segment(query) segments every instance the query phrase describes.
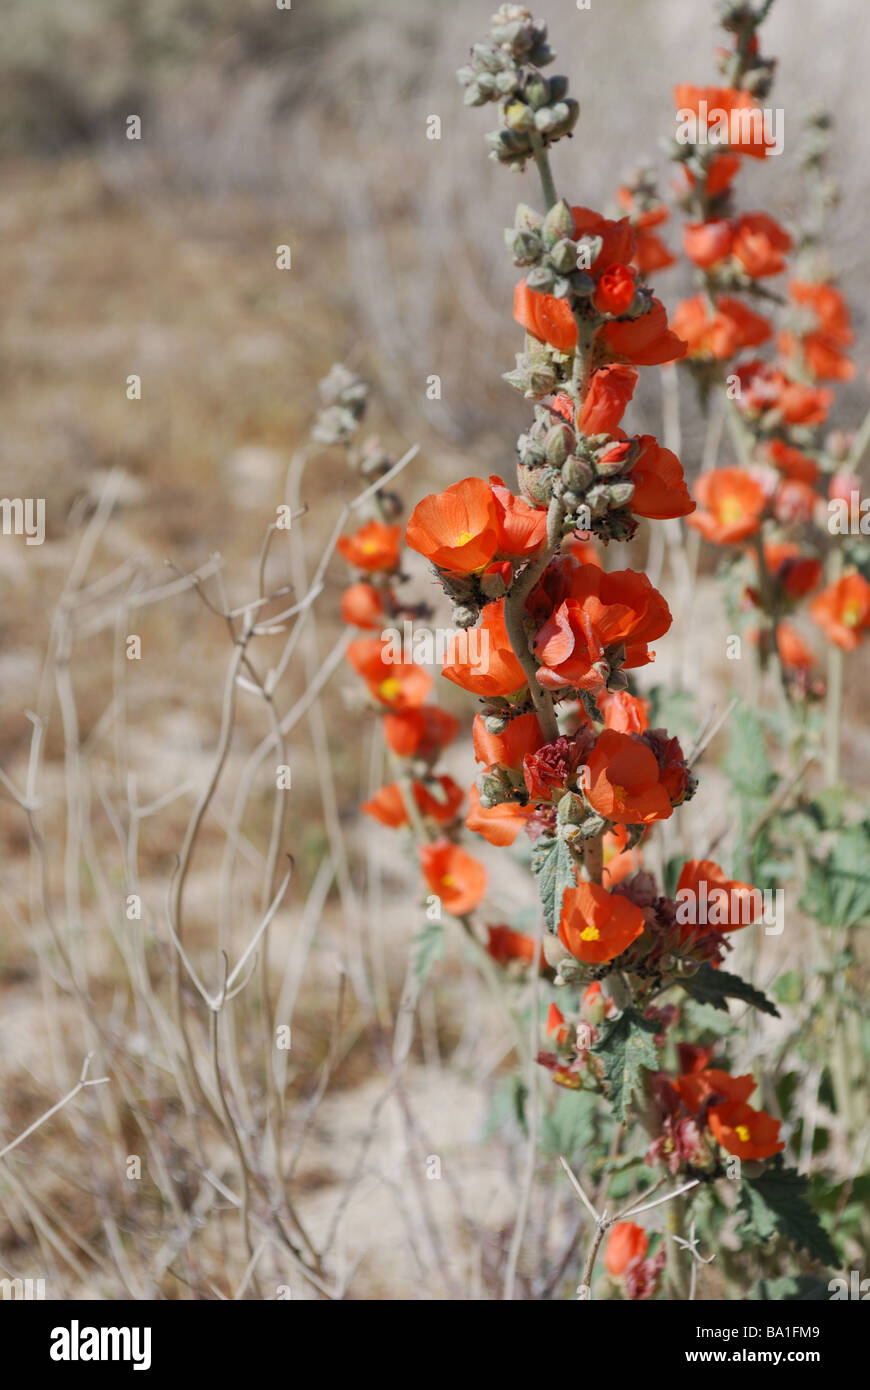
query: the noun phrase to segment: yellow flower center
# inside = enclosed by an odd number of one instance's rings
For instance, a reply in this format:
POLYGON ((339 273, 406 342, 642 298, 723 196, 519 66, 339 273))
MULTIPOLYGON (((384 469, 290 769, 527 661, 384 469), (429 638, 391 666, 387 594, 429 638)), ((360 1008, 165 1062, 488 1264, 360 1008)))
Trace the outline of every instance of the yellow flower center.
POLYGON ((743 515, 743 508, 738 498, 734 497, 730 497, 723 500, 719 509, 721 520, 726 523, 730 524, 739 521, 743 515))
POLYGON ((735 1127, 735 1132, 739 1140, 744 1143, 748 1142, 750 1139, 750 1133, 749 1128, 745 1125, 739 1125, 735 1127))
POLYGON ((619 784, 611 784, 612 788, 612 792, 615 799, 621 802, 625 801, 627 795, 626 788, 619 784))
POLYGON ((456 882, 453 876, 448 874, 442 877, 441 882, 442 887, 451 888, 456 887, 456 882))
POLYGON ((596 941, 600 939, 600 934, 597 928, 592 925, 588 925, 580 934, 581 940, 588 941, 596 941))
POLYGON ((370 539, 361 542, 360 548, 363 553, 369 555, 375 553, 379 547, 377 541, 370 539))
POLYGON ((846 604, 842 611, 842 623, 848 627, 854 627, 858 626, 861 620, 861 607, 857 602, 853 601, 846 604))
POLYGON ((456 548, 464 546, 473 539, 473 533, 466 530, 459 534, 454 543, 454 547, 456 548))
POLYGON ((391 700, 396 698, 400 694, 401 686, 399 679, 393 675, 383 680, 380 684, 379 689, 380 693, 385 700, 391 700))

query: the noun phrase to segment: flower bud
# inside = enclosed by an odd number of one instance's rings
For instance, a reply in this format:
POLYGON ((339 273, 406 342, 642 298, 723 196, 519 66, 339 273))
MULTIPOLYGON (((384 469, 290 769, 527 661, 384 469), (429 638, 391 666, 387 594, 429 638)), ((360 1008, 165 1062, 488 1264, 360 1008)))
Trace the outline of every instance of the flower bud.
POLYGON ((485 728, 488 733, 494 736, 498 736, 504 733, 510 722, 509 718, 505 715, 503 716, 496 714, 488 714, 483 716, 483 723, 485 728))
POLYGON ((634 446, 632 441, 615 441, 596 456, 595 461, 595 473, 600 477, 614 477, 628 469, 631 463, 631 456, 634 446))
POLYGON ((544 451, 546 459, 549 463, 556 465, 562 465, 572 452, 576 442, 576 436, 572 427, 563 421, 552 426, 547 432, 544 438, 544 451))
POLYGON ((551 98, 551 91, 549 81, 540 74, 535 74, 526 82, 523 92, 523 96, 530 106, 536 110, 545 106, 551 98))
POLYGON ((551 293, 556 279, 556 275, 552 267, 545 263, 536 267, 530 271, 526 278, 526 282, 529 288, 540 293, 551 293))
POLYGON ((618 509, 628 504, 631 500, 635 491, 635 484, 630 482, 623 482, 609 485, 605 488, 609 506, 618 509))
POLYGON ((567 238, 563 238, 554 245, 549 254, 549 262, 560 274, 566 275, 576 270, 576 248, 574 242, 567 238))
POLYGON ((565 960, 574 960, 570 953, 557 935, 545 933, 542 942, 542 948, 545 958, 550 966, 557 970, 565 960))
POLYGON ((521 466, 518 469, 518 480, 521 493, 529 501, 538 506, 548 506, 552 499, 554 484, 559 475, 553 468, 546 466, 542 468, 528 468, 521 466))
POLYGON ((557 819, 559 823, 578 827, 586 817, 585 807, 582 799, 575 794, 567 791, 557 804, 557 819))
POLYGON ((480 804, 483 809, 490 809, 511 799, 513 787, 506 770, 497 765, 496 765, 477 775, 476 782, 480 797, 480 804))
POLYGON ((512 255, 514 264, 518 266, 533 265, 539 261, 543 252, 542 241, 536 232, 524 229, 512 228, 506 228, 504 232, 505 242, 512 255))
POLYGON ((509 130, 517 132, 526 132, 535 128, 536 122, 536 116, 532 108, 521 101, 517 100, 508 105, 503 114, 505 124, 509 130))
POLYGON ((470 604, 464 604, 460 603, 454 605, 452 613, 452 620, 455 626, 464 629, 474 626, 479 617, 479 608, 470 604))
POLYGON ((561 472, 562 479, 566 487, 576 494, 582 494, 593 480, 593 471, 590 464, 584 459, 572 454, 563 464, 561 472))
POLYGON ((569 204, 563 199, 554 205, 545 216, 542 228, 542 233, 545 244, 549 247, 553 247, 559 242, 565 239, 571 239, 574 234, 574 219, 569 204))

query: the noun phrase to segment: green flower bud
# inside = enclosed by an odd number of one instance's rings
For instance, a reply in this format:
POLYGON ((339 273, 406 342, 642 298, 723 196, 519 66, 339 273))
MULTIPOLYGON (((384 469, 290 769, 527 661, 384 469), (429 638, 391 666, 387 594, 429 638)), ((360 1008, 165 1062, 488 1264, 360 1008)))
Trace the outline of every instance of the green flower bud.
POLYGON ((576 247, 571 239, 563 238, 552 247, 549 254, 549 263, 561 274, 566 275, 576 270, 576 247))
POLYGON ((557 819, 559 823, 575 826, 581 825, 586 815, 584 804, 581 798, 570 792, 566 792, 557 804, 557 819))
POLYGON ((504 232, 505 242, 512 255, 514 264, 518 266, 534 265, 539 261, 543 252, 543 247, 541 239, 537 232, 515 228, 505 228, 504 232))
POLYGON ((537 506, 548 506, 552 499, 554 485, 558 477, 557 473, 553 468, 547 467, 533 469, 520 466, 518 470, 518 478, 520 490, 525 498, 537 506))
POLYGON ((547 462, 558 466, 563 464, 575 446, 576 438, 573 428, 565 422, 558 422, 549 429, 544 438, 544 451, 547 462))
POLYGON ((546 78, 536 73, 525 85, 523 93, 525 99, 534 110, 545 106, 550 99, 550 86, 546 78))
POLYGON ((507 716, 502 716, 494 714, 490 714, 483 717, 484 726, 487 732, 494 736, 499 736, 504 732, 510 722, 507 716))
POLYGON ((522 203, 517 206, 515 217, 515 225, 517 229, 532 231, 537 231, 541 229, 543 222, 543 217, 527 204, 522 203))
POLYGON ((541 293, 550 293, 556 280, 555 272, 546 264, 542 264, 531 270, 526 278, 527 284, 529 288, 541 293))
POLYGON ((547 213, 543 222, 542 233, 545 244, 549 247, 554 247, 560 240, 573 238, 574 230, 574 220, 570 207, 565 200, 560 200, 547 213))
POLYGON ((535 129, 536 119, 533 109, 522 101, 516 100, 506 107, 503 113, 504 122, 507 128, 516 132, 526 132, 535 129))
POLYGON ((561 473, 562 479, 567 488, 578 494, 582 494, 593 480, 593 470, 587 461, 573 454, 563 462, 561 473))
POLYGON ((626 505, 631 501, 635 491, 635 484, 627 481, 609 485, 605 489, 610 506, 617 509, 626 505))

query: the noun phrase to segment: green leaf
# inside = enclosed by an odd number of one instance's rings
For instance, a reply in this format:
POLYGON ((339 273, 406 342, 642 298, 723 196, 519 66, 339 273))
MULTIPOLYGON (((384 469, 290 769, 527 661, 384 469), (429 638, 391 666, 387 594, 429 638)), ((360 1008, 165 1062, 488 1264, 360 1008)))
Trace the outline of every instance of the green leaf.
POLYGON ((597 1107, 595 1097, 588 1092, 561 1090, 553 1111, 544 1117, 542 1125, 541 1142, 544 1153, 554 1157, 563 1155, 569 1163, 593 1142, 595 1135, 594 1118, 597 1107))
POLYGON ((815 860, 810 870, 805 891, 800 903, 801 908, 824 925, 846 928, 870 916, 870 837, 866 824, 850 826, 840 833, 831 851, 823 861, 815 860))
POLYGON ((557 837, 539 840, 533 847, 531 860, 546 923, 551 933, 558 930, 563 895, 567 888, 576 886, 575 860, 567 843, 557 837))
POLYGON ((706 1003, 719 1010, 728 1012, 728 998, 736 999, 749 1004, 772 1017, 780 1017, 777 1007, 764 994, 742 978, 719 969, 714 969, 705 961, 695 975, 679 979, 679 983, 698 1003, 706 1003))
POLYGON ((765 1242, 778 1232, 797 1248, 805 1250, 812 1258, 832 1267, 838 1265, 838 1255, 828 1235, 807 1199, 809 1180, 794 1169, 784 1167, 780 1156, 757 1177, 743 1179, 740 1186, 739 1207, 743 1218, 740 1229, 765 1242))
POLYGON ((627 1111, 633 1095, 640 1088, 643 1068, 655 1068, 658 1054, 651 1037, 658 1032, 660 1024, 643 1018, 635 1009, 627 1009, 603 1028, 600 1039, 592 1050, 603 1062, 605 1080, 608 1086, 608 1097, 617 1119, 624 1123, 627 1119, 627 1111))
POLYGON ((650 726, 654 728, 663 727, 679 734, 694 734, 699 726, 695 710, 696 698, 693 692, 686 690, 674 690, 657 683, 647 692, 646 697, 650 703, 650 726))
POLYGON ((422 987, 434 964, 444 956, 445 938, 443 923, 436 921, 426 921, 412 940, 412 948, 414 976, 418 987, 422 987))
POLYGON ((830 1299, 830 1290, 827 1282, 810 1275, 802 1275, 795 1277, 785 1276, 770 1280, 762 1280, 749 1292, 749 1298, 754 1301, 825 1301, 830 1299))

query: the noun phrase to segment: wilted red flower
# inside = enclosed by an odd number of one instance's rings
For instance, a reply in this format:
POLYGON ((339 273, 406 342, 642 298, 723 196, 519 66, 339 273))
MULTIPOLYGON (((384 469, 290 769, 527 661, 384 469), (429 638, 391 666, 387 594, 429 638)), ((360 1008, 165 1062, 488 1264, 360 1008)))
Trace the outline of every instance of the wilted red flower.
POLYGON ((423 705, 415 708, 392 711, 384 715, 382 729, 386 745, 400 758, 416 757, 429 762, 454 739, 459 731, 459 722, 454 716, 434 705, 423 705))
POLYGON ((614 1278, 620 1278, 630 1265, 643 1259, 646 1254, 649 1242, 646 1232, 638 1225, 630 1221, 614 1223, 609 1233, 605 1250, 605 1269, 614 1278))
POLYGON ((575 958, 586 963, 603 963, 614 959, 625 951, 644 930, 644 919, 642 910, 626 898, 613 894, 596 884, 581 882, 576 887, 566 889, 563 896, 558 937, 575 958))
POLYGON ((814 598, 810 606, 811 616, 823 630, 828 640, 845 650, 854 650, 859 644, 862 634, 870 628, 870 584, 857 572, 852 572, 833 583, 814 598))
POLYGON ((384 659, 384 649, 387 644, 376 638, 360 638, 349 644, 347 651, 347 659, 359 675, 363 677, 371 694, 381 703, 396 709, 406 709, 418 707, 424 704, 432 685, 431 677, 415 662, 392 662, 384 659))
POLYGON ((485 893, 487 881, 487 871, 480 862, 458 846, 444 838, 433 843, 420 846, 419 853, 423 876, 432 893, 438 896, 447 910, 454 916, 464 916, 475 908, 485 893))
POLYGON ((822 575, 822 565, 816 557, 802 553, 799 545, 792 542, 769 542, 764 545, 764 555, 765 565, 788 596, 796 599, 804 596, 818 585, 822 575))
POLYGON ((369 520, 351 536, 338 538, 337 545, 340 554, 352 565, 367 572, 392 571, 397 567, 401 532, 401 525, 387 525, 377 520, 369 520))
POLYGON ((681 1073, 686 1074, 706 1070, 714 1052, 712 1047, 688 1043, 677 1043, 677 1049, 681 1073))
POLYGON ((648 823, 670 817, 673 809, 669 794, 661 779, 661 772, 657 758, 640 736, 625 734, 606 728, 599 736, 587 762, 589 782, 585 797, 596 812, 607 819, 623 825, 648 823))
POLYGON ((730 544, 745 538, 759 529, 761 516, 766 504, 764 489, 756 479, 741 468, 722 468, 703 473, 695 480, 694 489, 702 508, 689 518, 688 524, 699 530, 705 538, 715 544, 730 544))
POLYGON ((341 601, 341 618, 345 623, 364 629, 375 629, 383 626, 385 616, 381 594, 373 584, 362 581, 349 586, 344 592, 341 601))
POLYGON ((571 736, 561 736, 524 758, 523 769, 525 783, 531 799, 541 801, 557 801, 574 783, 578 769, 583 765, 594 741, 594 735, 590 726, 571 736))
POLYGON ((649 729, 636 737, 651 750, 658 763, 660 780, 670 799, 672 806, 680 805, 686 797, 692 781, 679 739, 668 735, 664 729, 649 729))
POLYGON ((470 649, 463 650, 462 633, 452 639, 448 646, 442 673, 445 677, 469 692, 484 697, 505 697, 525 688, 527 682, 525 673, 513 651, 505 626, 503 599, 485 606, 480 626, 480 663, 472 663, 470 649))
POLYGON ((469 809, 465 821, 466 827, 493 845, 503 847, 513 844, 520 832, 528 824, 536 808, 531 804, 523 806, 516 802, 505 802, 486 808, 481 806, 479 789, 473 784, 469 790, 469 809))
POLYGON ((764 212, 753 212, 738 217, 733 227, 732 253, 750 277, 755 279, 778 274, 786 267, 785 254, 792 249, 792 238, 774 219, 764 212))
POLYGON ((649 662, 653 657, 647 644, 663 635, 671 625, 671 614, 662 596, 651 584, 646 575, 631 570, 606 572, 594 566, 580 566, 570 573, 570 595, 541 627, 535 640, 534 651, 541 664, 537 680, 549 689, 578 688, 594 689, 601 686, 601 674, 593 670, 594 665, 606 658, 606 649, 624 645, 625 653, 622 665, 629 669, 649 662))
POLYGON ((694 511, 696 506, 687 489, 680 461, 672 451, 659 445, 652 435, 638 436, 639 451, 629 476, 635 488, 630 504, 631 510, 637 515, 652 519, 667 519, 685 516, 694 511))

